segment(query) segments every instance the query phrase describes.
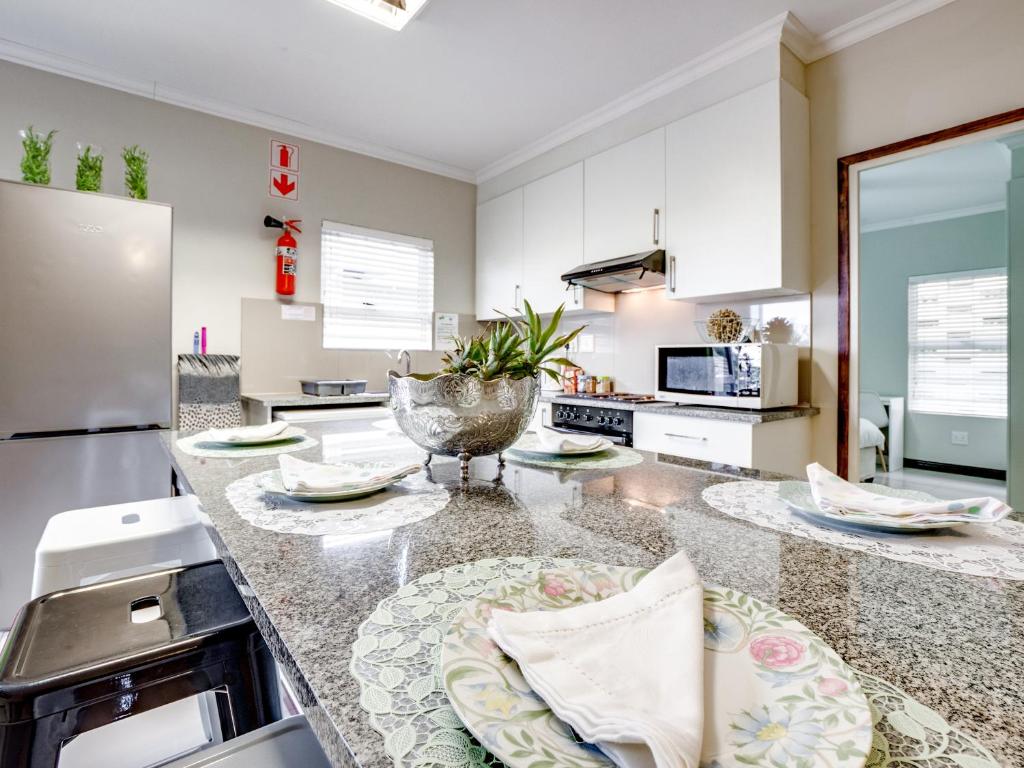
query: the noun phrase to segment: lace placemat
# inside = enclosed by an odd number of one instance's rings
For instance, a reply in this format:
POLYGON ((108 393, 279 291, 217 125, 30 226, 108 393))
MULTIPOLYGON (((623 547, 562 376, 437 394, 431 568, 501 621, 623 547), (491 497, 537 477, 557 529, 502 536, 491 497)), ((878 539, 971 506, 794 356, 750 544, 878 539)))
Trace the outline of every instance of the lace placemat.
MULTIPOLYGON (((578 566, 587 561, 550 558, 511 558, 482 560, 430 573, 402 587, 397 593, 385 599, 359 628, 349 668, 360 685, 360 706, 368 713, 371 725, 384 737, 384 750, 396 765, 420 768, 479 768, 502 765, 467 732, 447 699, 440 676, 440 656, 443 636, 463 603, 502 582, 517 579, 540 570, 578 566)), ((866 767, 939 768, 999 768, 993 756, 973 738, 952 728, 939 714, 883 680, 861 673, 856 674, 872 709, 875 735, 866 767)), ((553 763, 545 768, 569 768, 553 763)))
POLYGON ((199 457, 222 458, 247 458, 274 455, 305 450, 316 446, 320 443, 314 438, 304 435, 293 441, 272 444, 241 446, 229 446, 210 443, 202 441, 202 433, 179 439, 176 444, 181 451, 187 454, 199 457))
POLYGON ((990 525, 967 525, 954 529, 929 531, 918 534, 861 531, 811 521, 791 512, 778 495, 778 483, 759 481, 740 481, 711 486, 703 491, 702 497, 707 504, 728 515, 774 530, 896 560, 918 564, 942 570, 978 576, 1024 580, 1024 524, 1006 520, 990 525))
POLYGON ((607 470, 627 467, 642 463, 643 457, 640 453, 629 448, 616 446, 601 453, 587 456, 548 456, 511 449, 505 452, 504 456, 509 462, 563 470, 607 470))
POLYGON ((392 529, 428 518, 446 507, 451 496, 444 487, 429 481, 423 471, 384 490, 365 497, 348 501, 314 503, 297 501, 264 493, 260 483, 262 478, 273 474, 276 469, 240 478, 228 486, 224 494, 239 515, 254 526, 281 533, 313 535, 346 535, 392 529))

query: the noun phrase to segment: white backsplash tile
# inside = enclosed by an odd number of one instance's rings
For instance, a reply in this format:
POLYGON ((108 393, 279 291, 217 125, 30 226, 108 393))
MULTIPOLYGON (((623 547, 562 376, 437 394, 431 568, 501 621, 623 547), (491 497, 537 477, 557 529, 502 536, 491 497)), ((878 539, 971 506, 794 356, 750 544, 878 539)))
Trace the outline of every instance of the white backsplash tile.
POLYGON ((756 321, 759 327, 770 322, 776 341, 789 337, 789 342, 801 347, 800 396, 802 401, 808 400, 809 390, 810 324, 811 308, 809 294, 747 302, 736 301, 719 304, 695 304, 667 299, 663 290, 617 294, 615 313, 579 315, 563 320, 560 331, 565 332, 583 323, 588 326, 583 333, 592 338, 583 347, 593 344, 593 352, 571 349, 569 357, 588 373, 613 376, 615 390, 650 393, 655 391, 655 347, 661 345, 702 343, 702 338, 694 321, 704 321, 715 310, 726 307, 756 321))

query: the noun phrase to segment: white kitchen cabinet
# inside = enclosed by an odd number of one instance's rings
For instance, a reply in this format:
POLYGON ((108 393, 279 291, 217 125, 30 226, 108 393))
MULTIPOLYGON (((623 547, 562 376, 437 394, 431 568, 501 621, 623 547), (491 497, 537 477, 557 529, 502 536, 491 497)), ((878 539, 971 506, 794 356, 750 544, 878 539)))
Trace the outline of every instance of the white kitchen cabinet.
POLYGON ((665 128, 643 135, 585 160, 584 229, 584 262, 590 262, 625 256, 662 247, 665 216, 665 128))
POLYGON ((524 246, 522 288, 523 295, 538 313, 551 313, 564 303, 566 311, 614 311, 614 296, 574 286, 569 288, 561 279, 561 275, 584 262, 583 247, 584 201, 584 173, 582 162, 527 184, 524 189, 524 246))
POLYGON ((809 291, 809 135, 807 98, 783 80, 772 81, 668 125, 666 138, 667 276, 667 293, 670 298, 703 301, 744 299, 802 293, 809 291))
POLYGON ((500 318, 502 312, 513 315, 520 300, 523 277, 523 189, 519 188, 481 204, 477 209, 476 254, 476 315, 478 320, 492 320, 500 318))
POLYGON ((748 423, 662 413, 636 412, 634 416, 633 431, 634 448, 681 457, 803 477, 810 458, 810 418, 795 418, 759 423, 748 423))

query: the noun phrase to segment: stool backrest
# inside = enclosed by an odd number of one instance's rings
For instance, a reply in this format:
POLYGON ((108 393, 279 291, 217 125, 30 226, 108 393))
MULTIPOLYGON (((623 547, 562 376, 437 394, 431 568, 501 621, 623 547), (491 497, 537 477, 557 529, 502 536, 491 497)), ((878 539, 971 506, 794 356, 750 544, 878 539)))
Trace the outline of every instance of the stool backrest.
POLYGON ((240 394, 240 357, 232 355, 204 355, 184 354, 178 356, 178 429, 183 431, 216 428, 227 428, 242 426, 242 416, 240 394))

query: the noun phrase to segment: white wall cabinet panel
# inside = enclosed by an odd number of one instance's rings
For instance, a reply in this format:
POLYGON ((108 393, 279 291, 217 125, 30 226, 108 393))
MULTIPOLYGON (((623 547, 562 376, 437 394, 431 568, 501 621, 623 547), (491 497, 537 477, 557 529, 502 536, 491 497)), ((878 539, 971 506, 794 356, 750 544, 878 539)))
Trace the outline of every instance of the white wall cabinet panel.
POLYGON ((584 261, 589 262, 604 260, 663 247, 665 224, 665 129, 658 129, 585 160, 584 231, 584 261))
POLYGON ((524 239, 523 294, 538 313, 551 313, 564 303, 566 311, 614 311, 614 296, 577 287, 566 288, 561 275, 584 262, 583 245, 584 210, 584 163, 578 163, 529 184, 524 188, 524 239))
POLYGON ((501 311, 512 315, 520 298, 523 279, 523 189, 519 188, 482 204, 477 208, 476 297, 476 315, 478 320, 492 320, 501 317, 501 311))
POLYGON ((775 80, 669 125, 666 138, 666 206, 670 214, 666 237, 668 295, 673 298, 703 301, 763 297, 807 292, 809 288, 809 149, 808 104, 806 98, 784 81, 775 80))

